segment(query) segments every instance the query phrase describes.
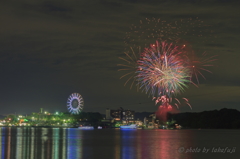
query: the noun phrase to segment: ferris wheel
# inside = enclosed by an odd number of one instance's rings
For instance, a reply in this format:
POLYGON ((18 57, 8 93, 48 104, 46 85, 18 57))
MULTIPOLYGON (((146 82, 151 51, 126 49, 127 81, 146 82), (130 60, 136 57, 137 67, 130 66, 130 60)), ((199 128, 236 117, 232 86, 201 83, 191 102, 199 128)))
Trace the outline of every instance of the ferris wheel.
POLYGON ((67 106, 70 113, 74 114, 78 114, 83 110, 84 102, 82 96, 78 93, 72 93, 69 97, 67 101, 67 106))

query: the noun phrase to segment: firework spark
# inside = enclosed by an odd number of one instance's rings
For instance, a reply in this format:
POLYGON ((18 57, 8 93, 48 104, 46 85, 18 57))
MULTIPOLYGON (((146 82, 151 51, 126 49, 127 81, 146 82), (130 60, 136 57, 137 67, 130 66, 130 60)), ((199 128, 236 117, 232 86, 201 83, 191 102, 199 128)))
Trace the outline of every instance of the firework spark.
POLYGON ((164 95, 160 97, 153 97, 153 100, 155 100, 155 105, 159 105, 159 108, 163 108, 165 109, 172 110, 173 106, 173 105, 177 108, 179 109, 179 106, 184 104, 185 105, 189 106, 192 110, 192 106, 190 104, 188 99, 186 98, 182 98, 182 100, 181 98, 182 102, 180 102, 180 99, 173 97, 175 98, 169 98, 165 95, 164 95))
POLYGON ((175 106, 178 110, 179 108, 179 106, 185 104, 183 105, 188 105, 192 110, 192 107, 189 102, 188 99, 184 98, 180 99, 182 100, 182 102, 179 101, 181 100, 177 98, 169 98, 165 95, 164 95, 160 97, 154 97, 153 100, 155 100, 155 105, 159 105, 158 108, 157 112, 156 113, 157 118, 164 122, 167 121, 167 113, 171 112, 175 113, 178 111, 173 107, 175 106))
POLYGON ((150 18, 152 19, 146 18, 144 19, 139 21, 139 24, 135 25, 133 23, 130 27, 130 31, 126 32, 126 34, 124 42, 128 47, 141 46, 147 47, 149 44, 153 43, 157 40, 161 41, 165 41, 176 44, 181 45, 182 40, 184 39, 188 41, 192 41, 192 36, 197 37, 197 41, 194 41, 194 44, 199 44, 200 42, 201 46, 203 46, 205 42, 206 43, 212 42, 214 35, 212 26, 211 26, 207 24, 203 21, 197 17, 195 18, 173 19, 172 21, 167 21, 163 19, 155 18, 150 18))

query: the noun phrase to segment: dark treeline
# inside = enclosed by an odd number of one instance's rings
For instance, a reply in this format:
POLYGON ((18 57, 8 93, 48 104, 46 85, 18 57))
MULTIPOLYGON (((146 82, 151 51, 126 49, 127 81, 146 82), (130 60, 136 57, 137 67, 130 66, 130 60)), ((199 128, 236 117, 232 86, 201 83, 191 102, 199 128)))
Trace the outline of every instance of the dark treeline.
POLYGON ((168 114, 168 120, 175 120, 177 124, 179 124, 185 128, 193 128, 220 129, 239 129, 240 127, 240 113, 239 111, 234 109, 229 109, 225 108, 220 110, 207 111, 195 113, 184 113, 172 114, 168 114))
POLYGON ((75 126, 84 125, 82 126, 86 125, 90 125, 95 127, 96 129, 96 127, 102 125, 100 126, 105 126, 101 123, 102 119, 104 119, 103 115, 98 112, 82 112, 76 115, 74 115, 76 120, 78 121, 75 124, 75 126))
POLYGON ((98 122, 102 120, 103 118, 103 117, 100 113, 96 112, 82 112, 77 115, 75 115, 77 119, 82 119, 83 121, 86 120, 93 122, 98 122))

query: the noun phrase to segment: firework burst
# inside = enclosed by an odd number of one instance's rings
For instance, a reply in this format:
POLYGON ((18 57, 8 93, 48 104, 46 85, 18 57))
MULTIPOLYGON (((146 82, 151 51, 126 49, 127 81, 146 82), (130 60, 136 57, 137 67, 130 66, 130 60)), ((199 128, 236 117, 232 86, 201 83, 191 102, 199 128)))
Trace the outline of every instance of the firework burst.
POLYGON ((131 80, 132 80, 130 89, 135 83, 138 88, 150 95, 155 100, 155 104, 159 106, 159 110, 170 111, 174 106, 178 108, 183 103, 187 105, 192 109, 192 108, 187 98, 179 98, 184 101, 182 103, 175 95, 182 93, 188 86, 191 83, 195 85, 199 84, 198 75, 204 78, 202 71, 211 72, 205 68, 213 65, 210 63, 215 60, 214 56, 207 58, 205 51, 200 58, 196 56, 192 50, 185 45, 178 46, 171 43, 157 41, 153 44, 152 44, 142 52, 140 48, 137 55, 131 47, 131 52, 125 52, 126 58, 119 57, 126 64, 119 64, 119 66, 123 66, 125 68, 119 70, 129 71, 120 78, 123 78, 129 76, 125 84, 125 85, 131 80), (193 79, 197 80, 196 84, 193 79))
POLYGON ((190 83, 195 85, 199 84, 199 76, 205 79, 203 72, 210 72, 207 67, 212 66, 211 62, 215 61, 214 56, 210 57, 204 52, 201 57, 197 57, 187 41, 192 41, 198 48, 200 43, 202 46, 211 39, 212 33, 211 26, 205 24, 197 18, 191 18, 176 20, 171 21, 173 22, 167 22, 163 20, 153 18, 151 19, 146 18, 145 21, 141 20, 139 26, 131 25, 131 31, 126 33, 125 42, 126 46, 132 50, 125 52, 126 58, 119 57, 125 63, 117 65, 125 68, 123 68, 118 70, 128 71, 120 78, 128 77, 124 85, 125 85, 132 80, 130 88, 136 83, 137 88, 145 92, 155 100, 155 104, 160 106, 159 107, 158 111, 163 112, 167 112, 172 110, 173 106, 179 108, 180 105, 185 104, 192 108, 187 99, 183 98, 177 99, 176 95, 184 92, 190 83), (196 42, 192 40, 192 36, 198 37, 196 42), (138 47, 138 53, 136 54, 133 48, 138 47), (144 46, 145 48, 142 52, 140 46, 144 46), (183 99, 183 102, 179 101, 183 99))
POLYGON ((182 53, 179 47, 164 42, 160 43, 157 40, 156 43, 151 45, 150 47, 145 49, 141 56, 139 61, 138 59, 138 67, 137 72, 136 79, 139 85, 140 89, 142 89, 147 93, 151 94, 154 98, 154 96, 160 97, 158 96, 166 95, 170 98, 172 94, 182 93, 186 87, 187 89, 187 83, 190 83, 189 78, 190 80, 190 69, 186 65, 186 60, 182 58, 182 53))

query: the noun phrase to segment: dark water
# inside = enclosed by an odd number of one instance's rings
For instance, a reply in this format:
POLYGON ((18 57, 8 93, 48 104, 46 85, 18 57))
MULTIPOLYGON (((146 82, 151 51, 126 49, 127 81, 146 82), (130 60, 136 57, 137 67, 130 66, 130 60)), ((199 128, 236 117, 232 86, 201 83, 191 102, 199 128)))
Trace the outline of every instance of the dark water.
POLYGON ((0 130, 0 158, 3 159, 80 159, 199 159, 223 159, 227 158, 232 159, 240 159, 240 130, 163 130, 159 129, 153 130, 127 130, 113 129, 91 130, 80 130, 72 128, 14 128, 2 127, 0 130))

